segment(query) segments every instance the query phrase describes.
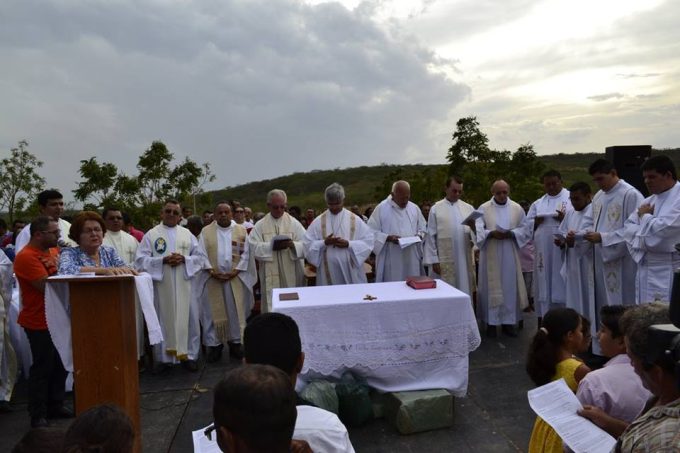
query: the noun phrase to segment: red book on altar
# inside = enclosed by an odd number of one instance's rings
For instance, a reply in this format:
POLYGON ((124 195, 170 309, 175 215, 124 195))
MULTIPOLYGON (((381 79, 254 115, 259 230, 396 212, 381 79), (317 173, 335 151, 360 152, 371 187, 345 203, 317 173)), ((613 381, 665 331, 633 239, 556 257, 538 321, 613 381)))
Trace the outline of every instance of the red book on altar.
POLYGON ((406 281, 407 285, 415 289, 425 289, 436 288, 436 281, 430 277, 424 276, 414 276, 410 277, 407 277, 406 281))

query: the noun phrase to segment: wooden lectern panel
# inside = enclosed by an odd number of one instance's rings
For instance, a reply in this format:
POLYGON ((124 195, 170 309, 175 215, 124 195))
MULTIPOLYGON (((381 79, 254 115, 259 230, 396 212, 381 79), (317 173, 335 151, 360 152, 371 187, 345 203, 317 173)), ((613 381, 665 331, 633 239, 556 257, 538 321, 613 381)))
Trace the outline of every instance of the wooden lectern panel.
POLYGON ((135 285, 133 276, 69 280, 74 375, 75 405, 76 415, 91 407, 106 403, 112 403, 122 407, 132 420, 135 430, 135 452, 141 452, 141 432, 139 398, 139 384, 136 337, 135 312, 135 285))

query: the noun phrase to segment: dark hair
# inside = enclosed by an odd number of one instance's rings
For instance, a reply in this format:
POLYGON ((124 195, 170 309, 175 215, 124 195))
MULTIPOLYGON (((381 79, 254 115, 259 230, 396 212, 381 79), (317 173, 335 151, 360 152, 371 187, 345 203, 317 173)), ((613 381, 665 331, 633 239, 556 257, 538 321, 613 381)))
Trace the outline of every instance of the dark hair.
POLYGON ((572 184, 569 189, 570 192, 581 192, 582 194, 587 195, 591 194, 591 189, 589 185, 587 183, 583 182, 577 182, 573 184, 572 184))
POLYGON ((297 416, 296 395, 288 376, 281 370, 269 365, 247 365, 232 370, 217 385, 214 392, 213 415, 216 428, 224 427, 244 442, 251 451, 274 452, 288 452, 290 446, 297 416))
POLYGON ((64 437, 64 432, 62 429, 53 427, 42 427, 40 428, 34 428, 25 433, 19 442, 12 448, 11 453, 53 453, 56 446, 62 445, 64 437))
POLYGON ((562 178, 562 177, 559 171, 552 169, 551 169, 547 171, 541 176, 541 181, 542 181, 546 178, 553 177, 557 177, 561 182, 562 178))
MULTIPOLYGON (((226 204, 230 206, 230 210, 231 208, 231 206, 229 202, 225 201, 220 201, 215 205, 217 206, 221 204, 226 204)), ((203 215, 208 214, 213 214, 213 211, 208 210, 206 210, 202 212, 203 215)))
POLYGON ((163 205, 170 204, 175 204, 179 206, 181 206, 180 202, 178 200, 169 198, 171 199, 166 199, 163 204, 163 205))
POLYGON ((624 305, 605 305, 600 310, 600 322, 611 331, 612 338, 617 338, 622 336, 623 332, 620 326, 620 319, 629 307, 624 305))
POLYGON ((543 318, 542 326, 535 335, 529 349, 526 370, 533 382, 538 386, 548 383, 552 380, 556 372, 556 367, 558 363, 558 356, 566 335, 580 326, 581 314, 570 308, 555 308, 547 312, 543 318))
POLYGON ((56 190, 52 189, 43 191, 38 194, 37 199, 39 205, 45 207, 49 200, 58 199, 63 199, 63 195, 56 190))
POLYGON ((605 159, 597 159, 589 166, 588 171, 589 175, 593 175, 596 173, 600 173, 607 174, 611 172, 616 170, 613 164, 609 161, 605 159))
POLYGON ((102 218, 105 219, 106 219, 108 213, 110 212, 114 212, 116 211, 121 212, 121 216, 124 216, 122 215, 122 211, 119 207, 115 206, 108 206, 110 207, 105 207, 102 213, 102 218))
POLYGON ((290 206, 288 210, 289 214, 296 218, 297 219, 301 217, 302 213, 301 208, 298 206, 290 206))
POLYGON ((455 182, 459 184, 463 184, 463 178, 458 175, 451 175, 446 179, 445 186, 446 187, 448 188, 451 184, 453 182, 455 182))
POLYGON ((46 230, 51 222, 58 222, 58 221, 48 216, 38 216, 31 221, 30 228, 30 232, 31 238, 38 232, 42 232, 46 230))
POLYGON ((662 155, 658 155, 649 158, 643 163, 641 169, 643 172, 648 171, 655 171, 660 174, 664 174, 670 172, 672 176, 673 180, 677 180, 677 175, 675 166, 672 160, 668 156, 662 155))
POLYGON ((26 221, 22 219, 15 219, 12 224, 13 229, 14 228, 18 225, 17 224, 21 223, 25 225, 26 223, 26 221))
POLYGON ((247 324, 244 331, 244 354, 246 362, 250 364, 265 364, 274 366, 282 370, 289 375, 294 373, 296 365, 301 354, 301 343, 298 326, 292 318, 284 314, 271 312, 258 315, 247 324))
POLYGON ((203 221, 201 216, 196 215, 192 215, 186 218, 187 221, 185 226, 186 228, 191 230, 192 227, 196 228, 200 231, 203 227, 203 221))
POLYGON ((80 414, 73 422, 66 432, 61 453, 98 452, 96 453, 127 453, 132 451, 135 436, 135 432, 131 421, 127 414, 117 406, 110 404, 106 404, 93 407, 80 414))
POLYGON ((0 228, 7 230, 8 226, 5 220, 1 218, 0 219, 0 228))
POLYGON ((69 231, 69 237, 74 241, 79 244, 81 234, 85 224, 88 221, 96 221, 101 226, 103 234, 106 234, 106 229, 105 224, 101 216, 97 212, 91 211, 82 211, 75 217, 69 231))
POLYGON ((129 214, 125 212, 122 212, 123 221, 125 225, 129 225, 133 223, 129 214))

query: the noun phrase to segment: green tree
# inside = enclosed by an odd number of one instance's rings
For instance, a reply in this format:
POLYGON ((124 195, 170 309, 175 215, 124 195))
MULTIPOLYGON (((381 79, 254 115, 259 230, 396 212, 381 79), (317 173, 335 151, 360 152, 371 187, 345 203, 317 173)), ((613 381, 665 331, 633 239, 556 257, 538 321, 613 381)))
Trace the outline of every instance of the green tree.
POLYGON ((39 175, 37 170, 43 166, 43 162, 27 150, 29 143, 25 140, 20 140, 16 148, 10 149, 10 156, 0 161, 0 209, 7 209, 10 222, 14 220, 15 213, 21 213, 27 205, 28 200, 33 200, 44 187, 45 179, 39 175))
POLYGON ((82 161, 79 172, 82 180, 78 184, 78 188, 73 192, 77 200, 82 201, 86 206, 97 209, 110 204, 115 204, 126 210, 133 218, 136 224, 144 226, 150 225, 158 216, 161 204, 165 199, 172 197, 182 200, 192 199, 202 193, 204 185, 215 180, 208 163, 199 164, 188 158, 177 165, 172 166, 174 157, 163 142, 156 141, 139 157, 137 165, 138 175, 129 176, 120 172, 113 163, 99 163, 95 157, 82 161))
POLYGON ((476 117, 467 117, 459 119, 456 125, 456 130, 453 135, 453 145, 448 149, 447 159, 449 163, 449 174, 458 174, 464 179, 464 198, 473 205, 477 206, 491 197, 490 188, 494 181, 498 179, 503 179, 511 185, 511 197, 516 200, 524 199, 533 200, 540 194, 540 185, 538 179, 543 171, 544 166, 538 159, 532 145, 527 143, 521 146, 514 152, 506 150, 499 151, 489 148, 488 139, 480 129, 476 117))

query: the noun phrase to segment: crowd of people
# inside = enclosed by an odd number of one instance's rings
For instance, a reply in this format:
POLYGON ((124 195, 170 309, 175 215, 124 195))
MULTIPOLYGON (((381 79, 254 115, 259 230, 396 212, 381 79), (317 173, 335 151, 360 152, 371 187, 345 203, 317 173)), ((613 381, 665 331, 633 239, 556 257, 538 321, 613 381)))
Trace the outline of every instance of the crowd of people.
MULTIPOLYGON (((31 426, 44 427, 50 417, 72 416, 63 403, 65 371, 48 333, 44 311, 46 279, 52 275, 90 273, 101 275, 150 274, 154 284, 154 301, 164 341, 152 347, 155 373, 179 363, 189 371, 196 371, 203 345, 207 362, 219 362, 226 344, 230 356, 248 359, 248 346, 242 346, 248 318, 258 299, 262 313, 272 312, 272 289, 305 286, 312 272, 316 286, 367 283, 369 274, 375 282, 402 281, 408 277, 427 275, 447 282, 476 301, 477 317, 485 324, 487 337, 497 337, 499 325, 503 334, 514 338, 522 326, 522 311, 536 311, 539 329, 529 352, 528 372, 538 386, 561 376, 584 400, 583 414, 619 437, 625 447, 628 432, 645 429, 634 416, 650 391, 657 399, 657 413, 668 414, 678 395, 658 390, 655 378, 667 379, 668 364, 645 361, 643 330, 635 318, 619 328, 618 318, 645 317, 645 311, 669 303, 674 269, 680 267, 680 254, 674 245, 680 241, 680 186, 674 165, 667 156, 653 156, 641 168, 650 196, 646 198, 635 188, 619 178, 613 164, 600 158, 588 170, 599 190, 593 198, 589 184, 580 181, 565 190, 560 173, 551 169, 540 178, 546 193, 533 203, 512 201, 510 183, 499 179, 490 188, 491 198, 476 209, 463 200, 463 179, 453 175, 444 184, 445 197, 433 204, 413 204, 408 181, 396 181, 384 201, 361 214, 358 207, 345 208, 345 188, 334 182, 323 192, 327 209, 317 216, 314 210, 288 209, 286 192, 275 188, 266 195, 267 214, 256 213, 237 202, 220 201, 200 218, 176 200, 166 200, 160 212, 161 223, 144 233, 132 228, 121 209, 111 205, 101 212, 83 211, 68 222, 63 217, 63 196, 53 189, 38 195, 40 215, 28 224, 17 220, 4 240, 12 260, 1 253, 4 308, 0 399, 8 403, 13 387, 11 351, 6 324, 13 271, 23 298, 18 322, 27 334, 33 359, 29 375, 31 426), (624 407, 597 392, 619 385, 606 380, 626 366, 640 376, 626 396, 635 398, 635 403, 624 407), (589 348, 593 354, 611 359, 603 369, 594 371, 572 356, 589 348), (660 367, 653 377, 646 376, 654 366, 660 367), (592 347, 583 345, 593 336, 592 347), (626 350, 633 361, 624 360, 626 350)), ((547 451, 546 445, 561 444, 549 427, 537 421, 531 446, 534 451, 547 451)), ((138 346, 143 349, 143 325, 138 315, 138 346)), ((251 370, 238 379, 252 380, 257 371, 251 370)))

